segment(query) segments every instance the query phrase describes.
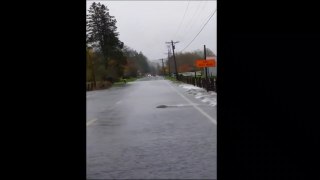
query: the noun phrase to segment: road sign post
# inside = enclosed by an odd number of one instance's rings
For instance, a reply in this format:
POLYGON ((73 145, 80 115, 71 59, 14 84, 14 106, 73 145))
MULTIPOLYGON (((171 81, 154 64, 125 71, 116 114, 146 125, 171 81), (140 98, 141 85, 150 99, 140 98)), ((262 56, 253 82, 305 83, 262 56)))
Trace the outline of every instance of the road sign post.
MULTIPOLYGON (((215 59, 211 60, 199 59, 195 61, 196 66, 201 68, 214 67, 216 66, 216 62, 215 59)), ((207 74, 206 75, 206 79, 205 77, 206 85, 206 89, 208 89, 208 83, 207 85, 208 81, 207 74)))

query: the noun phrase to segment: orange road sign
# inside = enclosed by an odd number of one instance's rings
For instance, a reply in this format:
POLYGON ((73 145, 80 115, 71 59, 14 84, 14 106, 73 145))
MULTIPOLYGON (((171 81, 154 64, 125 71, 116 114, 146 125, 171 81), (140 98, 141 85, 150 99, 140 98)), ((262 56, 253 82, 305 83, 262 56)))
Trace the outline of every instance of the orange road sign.
POLYGON ((199 67, 215 67, 216 65, 216 64, 215 60, 208 60, 198 59, 200 60, 196 60, 196 66, 199 67))

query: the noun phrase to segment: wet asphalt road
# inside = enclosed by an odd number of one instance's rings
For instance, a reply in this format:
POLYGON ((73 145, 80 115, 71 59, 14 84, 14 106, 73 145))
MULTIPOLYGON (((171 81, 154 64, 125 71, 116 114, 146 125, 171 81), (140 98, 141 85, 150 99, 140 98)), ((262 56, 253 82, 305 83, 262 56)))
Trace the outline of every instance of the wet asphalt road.
POLYGON ((186 90, 169 81, 154 77, 151 77, 132 82, 120 87, 114 87, 110 89, 90 92, 87 93, 87 179, 216 179, 216 148, 216 108, 208 105, 195 98, 191 95, 185 92, 186 90), (155 108, 160 105, 170 105, 166 108, 155 108))

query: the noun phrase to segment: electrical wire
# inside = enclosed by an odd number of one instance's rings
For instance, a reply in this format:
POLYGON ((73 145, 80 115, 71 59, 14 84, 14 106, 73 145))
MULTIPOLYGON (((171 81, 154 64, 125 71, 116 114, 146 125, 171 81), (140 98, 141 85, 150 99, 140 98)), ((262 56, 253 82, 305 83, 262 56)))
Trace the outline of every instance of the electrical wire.
POLYGON ((210 20, 216 12, 216 10, 215 10, 207 21, 201 29, 197 34, 186 47, 181 50, 181 52, 185 50, 196 38, 201 32, 210 20))

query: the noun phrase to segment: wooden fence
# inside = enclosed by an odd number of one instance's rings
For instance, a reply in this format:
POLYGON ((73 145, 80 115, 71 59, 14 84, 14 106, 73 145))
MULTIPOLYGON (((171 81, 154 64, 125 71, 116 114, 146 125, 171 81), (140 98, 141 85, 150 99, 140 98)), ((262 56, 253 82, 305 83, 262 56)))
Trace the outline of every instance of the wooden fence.
POLYGON ((183 76, 179 78, 180 80, 181 81, 188 84, 192 84, 192 85, 206 89, 208 91, 215 91, 215 93, 217 89, 216 86, 216 78, 212 77, 205 79, 207 78, 197 77, 187 76, 183 76))

